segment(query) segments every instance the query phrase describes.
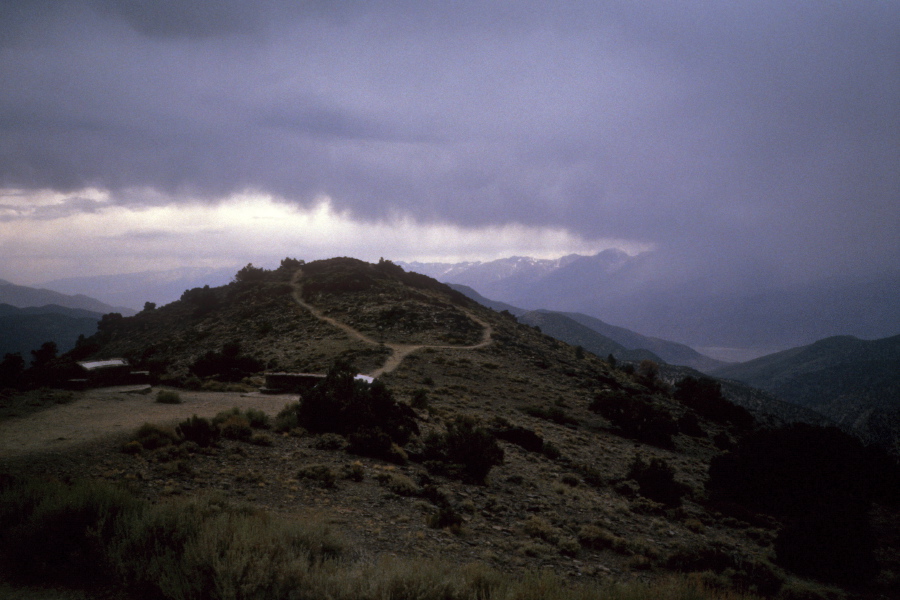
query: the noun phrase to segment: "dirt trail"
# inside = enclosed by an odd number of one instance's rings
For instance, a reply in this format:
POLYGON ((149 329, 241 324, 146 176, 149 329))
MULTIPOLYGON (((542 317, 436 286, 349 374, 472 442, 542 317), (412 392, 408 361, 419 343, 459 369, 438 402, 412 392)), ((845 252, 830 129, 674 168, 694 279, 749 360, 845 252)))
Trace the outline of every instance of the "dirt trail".
POLYGON ((318 309, 303 300, 302 295, 302 269, 298 269, 292 279, 292 285, 294 286, 293 297, 296 302, 316 317, 336 327, 359 340, 372 345, 383 345, 391 350, 391 354, 383 365, 369 374, 373 378, 395 370, 409 354, 425 348, 440 349, 473 350, 485 347, 492 343, 493 328, 489 324, 468 311, 461 309, 468 318, 482 326, 483 330, 481 341, 475 345, 465 346, 441 345, 419 345, 388 343, 383 344, 344 323, 327 316, 318 309))

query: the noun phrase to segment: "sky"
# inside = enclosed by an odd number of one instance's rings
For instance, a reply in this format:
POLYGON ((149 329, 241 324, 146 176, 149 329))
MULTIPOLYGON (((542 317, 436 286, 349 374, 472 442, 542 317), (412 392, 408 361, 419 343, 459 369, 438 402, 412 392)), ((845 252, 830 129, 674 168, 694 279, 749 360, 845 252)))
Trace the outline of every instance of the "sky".
POLYGON ((124 273, 184 266, 276 265, 285 255, 309 260, 339 255, 409 261, 489 260, 518 254, 544 258, 615 248, 660 256, 658 277, 699 277, 757 286, 900 270, 900 3, 889 0, 843 2, 822 0, 519 2, 352 2, 268 0, 11 0, 0 7, 0 278, 28 285, 63 277, 124 273))

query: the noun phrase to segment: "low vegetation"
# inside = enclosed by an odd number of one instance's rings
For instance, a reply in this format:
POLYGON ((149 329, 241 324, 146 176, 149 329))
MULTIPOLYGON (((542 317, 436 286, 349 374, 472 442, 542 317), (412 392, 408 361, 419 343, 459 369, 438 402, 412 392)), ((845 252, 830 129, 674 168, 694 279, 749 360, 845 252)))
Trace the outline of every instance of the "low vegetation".
MULTIPOLYGON (((222 600, 278 598, 356 600, 380 598, 475 600, 576 600, 601 597, 611 600, 638 600, 664 597, 674 600, 737 599, 751 596, 718 591, 695 579, 671 578, 652 586, 636 584, 606 586, 570 584, 548 572, 512 577, 478 564, 459 565, 433 560, 384 558, 374 562, 357 562, 354 550, 319 518, 283 520, 247 505, 231 503, 216 495, 166 501, 156 505, 138 499, 121 488, 105 484, 82 482, 71 484, 5 480, 0 491, 0 571, 9 583, 64 586, 106 593, 116 590, 135 598, 222 600)), ((552 535, 545 523, 537 522, 527 525, 538 535, 552 535)))

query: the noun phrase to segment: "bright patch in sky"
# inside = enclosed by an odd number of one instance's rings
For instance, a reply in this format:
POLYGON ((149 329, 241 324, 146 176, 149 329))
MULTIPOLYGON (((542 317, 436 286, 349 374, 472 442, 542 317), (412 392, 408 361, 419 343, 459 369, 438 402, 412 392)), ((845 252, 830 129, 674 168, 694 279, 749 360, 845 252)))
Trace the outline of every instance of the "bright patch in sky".
POLYGON ((420 223, 407 216, 370 224, 356 219, 349 212, 335 212, 327 196, 307 210, 262 194, 239 194, 217 203, 163 203, 159 197, 143 195, 143 204, 116 204, 106 192, 92 189, 73 194, 46 192, 24 194, 11 189, 0 192, 0 251, 5 269, 0 276, 19 284, 32 284, 59 278, 159 270, 188 266, 203 267, 239 267, 248 262, 270 268, 287 256, 308 260, 348 255, 365 260, 440 261, 489 260, 516 255, 550 259, 572 253, 590 254, 616 247, 633 254, 651 249, 651 245, 611 239, 585 239, 560 228, 540 228, 514 224, 476 228, 453 225, 420 223))

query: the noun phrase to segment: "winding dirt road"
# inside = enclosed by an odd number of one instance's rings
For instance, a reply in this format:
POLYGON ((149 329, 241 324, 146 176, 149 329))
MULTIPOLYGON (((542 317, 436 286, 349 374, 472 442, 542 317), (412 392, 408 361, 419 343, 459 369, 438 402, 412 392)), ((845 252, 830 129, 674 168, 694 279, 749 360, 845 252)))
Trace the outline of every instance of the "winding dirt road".
POLYGON ((395 370, 410 353, 427 348, 436 349, 473 350, 485 347, 492 343, 493 330, 490 324, 482 320, 470 312, 463 309, 459 309, 469 318, 483 328, 481 341, 474 345, 467 346, 383 343, 379 342, 350 326, 327 316, 318 309, 302 299, 302 269, 298 269, 292 279, 293 290, 293 298, 299 305, 310 312, 313 316, 338 328, 355 338, 365 343, 377 346, 383 345, 391 350, 391 354, 382 366, 369 374, 373 378, 395 370))

